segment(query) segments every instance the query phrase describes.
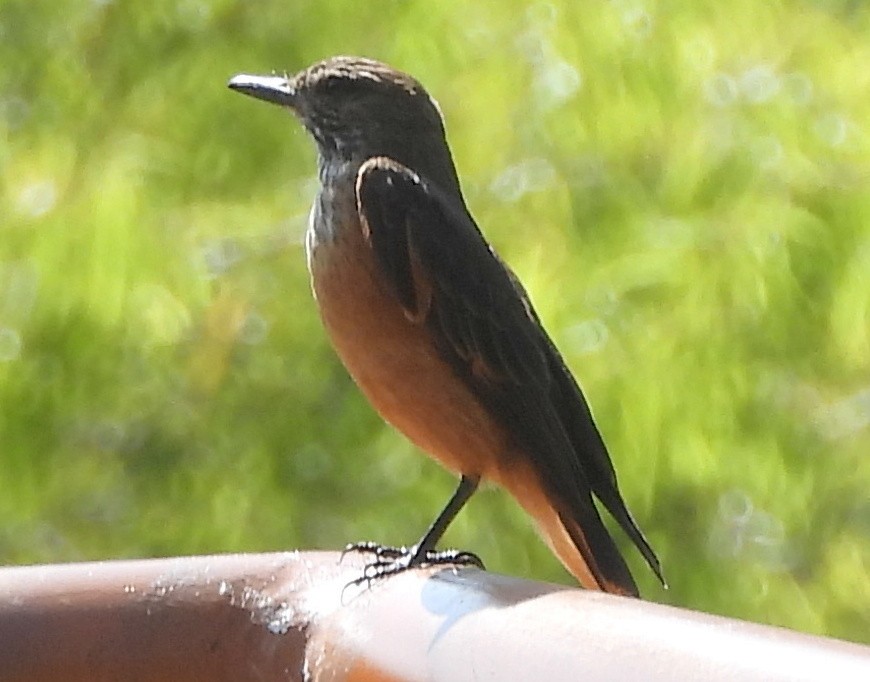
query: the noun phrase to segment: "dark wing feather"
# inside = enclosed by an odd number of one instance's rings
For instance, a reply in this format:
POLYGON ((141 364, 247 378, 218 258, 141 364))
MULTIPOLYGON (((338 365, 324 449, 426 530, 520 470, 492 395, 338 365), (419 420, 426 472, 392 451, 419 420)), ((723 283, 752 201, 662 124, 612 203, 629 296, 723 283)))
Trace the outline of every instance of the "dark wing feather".
POLYGON ((505 267, 493 252, 465 213, 451 208, 435 189, 405 167, 385 157, 377 157, 366 162, 358 173, 356 192, 360 214, 379 263, 409 317, 424 319, 435 328, 444 347, 469 363, 474 363, 495 380, 528 383, 549 383, 547 350, 541 346, 540 332, 529 318, 524 302, 515 290, 505 267), (431 295, 420 295, 431 287, 431 295))
POLYGON ((627 508, 619 490, 615 472, 602 438, 595 424, 587 403, 575 380, 562 359, 554 349, 552 371, 554 378, 554 404, 575 448, 582 443, 587 479, 594 493, 636 546, 661 583, 667 586, 659 560, 627 508))
MULTIPOLYGON (((576 453, 584 457, 583 467, 590 486, 597 497, 636 546, 663 586, 667 585, 659 559, 627 508, 619 490, 615 471, 602 438, 593 419, 589 406, 575 379, 551 339, 545 334, 550 351, 548 355, 551 375, 554 381, 551 391, 552 401, 576 453)), ((540 326, 540 321, 531 305, 528 312, 540 326)), ((528 298, 520 282, 514 277, 514 285, 528 298)))
POLYGON ((590 497, 593 489, 648 558, 648 545, 631 520, 616 487, 613 469, 579 389, 541 325, 521 285, 488 245, 460 201, 448 201, 439 188, 400 164, 383 156, 365 162, 358 173, 356 190, 359 214, 379 263, 409 317, 428 326, 440 350, 458 374, 499 418, 521 447, 530 454, 573 541, 601 585, 615 584, 623 591, 636 594, 636 587, 622 558, 604 526, 590 497))

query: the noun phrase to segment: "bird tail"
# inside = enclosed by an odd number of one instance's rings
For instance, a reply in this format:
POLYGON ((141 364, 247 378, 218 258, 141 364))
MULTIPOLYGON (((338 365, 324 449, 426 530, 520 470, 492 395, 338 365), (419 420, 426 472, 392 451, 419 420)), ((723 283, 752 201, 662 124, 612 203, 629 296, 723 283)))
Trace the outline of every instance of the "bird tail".
POLYGON ((668 587, 660 562, 657 556, 630 513, 618 493, 614 496, 599 496, 605 507, 615 519, 623 530, 631 539, 642 555, 649 566, 655 574, 664 588, 668 587))
POLYGON ((540 483, 536 476, 515 463, 509 474, 501 476, 499 482, 507 488, 534 519, 545 540, 566 569, 586 588, 610 593, 638 597, 639 592, 626 564, 600 518, 591 499, 586 500, 587 504, 577 504, 570 506, 556 501, 540 483))
POLYGON ((553 525, 545 531, 547 539, 553 550, 565 567, 586 588, 627 596, 638 597, 639 591, 624 560, 600 520, 595 524, 587 524, 583 529, 574 519, 561 513, 554 513, 553 525))

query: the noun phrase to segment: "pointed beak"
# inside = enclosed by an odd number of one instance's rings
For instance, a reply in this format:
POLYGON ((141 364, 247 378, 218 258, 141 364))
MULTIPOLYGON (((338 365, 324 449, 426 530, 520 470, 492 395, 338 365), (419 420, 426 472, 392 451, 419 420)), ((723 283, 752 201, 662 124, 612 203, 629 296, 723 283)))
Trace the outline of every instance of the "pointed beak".
POLYGON ((230 89, 253 97, 271 103, 292 108, 294 107, 296 93, 291 81, 287 78, 276 76, 260 76, 241 74, 233 77, 227 84, 230 89))

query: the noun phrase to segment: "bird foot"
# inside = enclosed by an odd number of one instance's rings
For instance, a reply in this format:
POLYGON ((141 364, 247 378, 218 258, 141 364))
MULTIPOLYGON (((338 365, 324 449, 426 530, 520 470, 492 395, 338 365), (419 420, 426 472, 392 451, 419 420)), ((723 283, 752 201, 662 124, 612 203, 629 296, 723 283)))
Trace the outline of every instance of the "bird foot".
POLYGON ((386 546, 369 541, 347 544, 342 553, 342 558, 349 552, 374 555, 374 560, 366 564, 362 576, 349 583, 356 586, 365 583, 369 585, 374 581, 404 572, 414 568, 446 565, 457 566, 474 566, 485 571, 485 566, 480 558, 471 552, 454 549, 439 551, 431 550, 421 551, 418 544, 409 548, 404 546, 400 547, 386 546))

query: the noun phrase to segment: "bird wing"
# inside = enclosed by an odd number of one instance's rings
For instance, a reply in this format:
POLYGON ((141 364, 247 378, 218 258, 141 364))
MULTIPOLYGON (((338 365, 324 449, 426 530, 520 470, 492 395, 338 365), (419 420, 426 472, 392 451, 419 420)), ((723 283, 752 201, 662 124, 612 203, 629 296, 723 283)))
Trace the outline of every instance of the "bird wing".
POLYGON ((449 201, 439 188, 401 164, 386 157, 374 157, 363 164, 357 174, 356 197, 362 228, 390 285, 410 320, 428 327, 440 352, 530 457, 568 534, 602 590, 638 594, 630 572, 603 524, 591 497, 593 479, 597 493, 621 523, 628 513, 615 485, 613 469, 585 402, 553 343, 546 335, 522 286, 489 246, 460 201, 449 201))

